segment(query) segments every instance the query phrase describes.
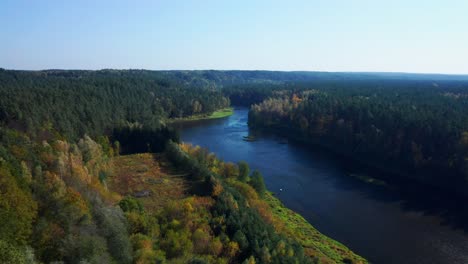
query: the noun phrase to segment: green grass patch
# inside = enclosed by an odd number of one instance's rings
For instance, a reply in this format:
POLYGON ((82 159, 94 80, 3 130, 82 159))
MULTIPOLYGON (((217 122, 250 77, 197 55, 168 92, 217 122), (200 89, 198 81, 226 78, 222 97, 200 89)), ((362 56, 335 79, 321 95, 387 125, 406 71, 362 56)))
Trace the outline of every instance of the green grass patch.
POLYGON ((214 119, 223 118, 231 115, 234 113, 234 109, 231 107, 228 108, 220 109, 210 114, 206 114, 194 115, 187 117, 170 119, 169 122, 175 122, 194 121, 199 120, 214 119))
POLYGON ((303 246, 307 254, 318 258, 321 263, 368 263, 365 259, 357 255, 345 246, 342 244, 322 234, 316 229, 299 214, 284 206, 280 200, 268 192, 265 196, 264 200, 268 203, 272 210, 274 217, 279 218, 284 224, 281 231, 283 233, 288 237, 297 241, 303 246))

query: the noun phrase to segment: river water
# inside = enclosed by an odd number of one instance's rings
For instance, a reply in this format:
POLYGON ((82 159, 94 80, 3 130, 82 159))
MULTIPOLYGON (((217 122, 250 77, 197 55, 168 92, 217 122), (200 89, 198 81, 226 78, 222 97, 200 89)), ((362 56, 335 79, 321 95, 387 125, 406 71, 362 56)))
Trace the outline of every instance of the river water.
POLYGON ((313 226, 326 235, 344 244, 373 263, 410 263, 468 263, 468 236, 465 219, 457 214, 466 207, 453 202, 441 201, 436 197, 413 198, 418 196, 409 192, 404 192, 383 186, 370 184, 350 176, 364 174, 371 177, 378 173, 354 164, 324 150, 307 147, 270 135, 257 136, 256 141, 248 142, 242 139, 251 133, 247 125, 248 109, 238 108, 232 116, 223 119, 196 121, 177 125, 183 141, 206 147, 224 160, 236 162, 242 160, 247 161, 253 169, 258 169, 264 176, 268 189, 276 193, 286 206, 303 215, 313 226))

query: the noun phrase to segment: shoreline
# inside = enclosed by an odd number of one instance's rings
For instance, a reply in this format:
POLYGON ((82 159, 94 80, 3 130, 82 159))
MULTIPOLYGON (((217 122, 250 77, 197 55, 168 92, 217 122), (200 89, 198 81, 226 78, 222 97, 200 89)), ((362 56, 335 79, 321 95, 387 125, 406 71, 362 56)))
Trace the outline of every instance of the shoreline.
POLYGON ((218 119, 230 116, 235 113, 234 112, 234 108, 233 107, 229 107, 227 108, 219 109, 210 114, 211 115, 203 114, 193 115, 188 117, 168 119, 168 123, 176 123, 187 122, 203 120, 218 119))
POLYGON ((321 261, 332 260, 338 263, 347 263, 350 261, 357 264, 362 263, 369 263, 363 256, 359 255, 353 251, 344 244, 328 236, 323 234, 317 229, 299 213, 284 205, 280 199, 275 194, 268 190, 267 191, 264 200, 269 206, 275 218, 280 219, 281 222, 285 224, 280 232, 287 236, 289 238, 297 241, 304 249, 307 255, 315 257, 321 261))

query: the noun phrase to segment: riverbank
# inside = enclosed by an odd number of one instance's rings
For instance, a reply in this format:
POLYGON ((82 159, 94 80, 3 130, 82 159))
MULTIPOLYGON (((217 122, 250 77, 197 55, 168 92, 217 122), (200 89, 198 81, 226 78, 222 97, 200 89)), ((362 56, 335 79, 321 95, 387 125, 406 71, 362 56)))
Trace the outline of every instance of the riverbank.
POLYGON ((291 142, 311 147, 332 153, 342 158, 360 165, 367 170, 376 171, 378 176, 371 179, 364 177, 354 177, 357 175, 349 175, 361 181, 387 187, 390 185, 395 188, 407 188, 410 186, 421 193, 431 194, 435 193, 455 200, 464 199, 468 196, 464 193, 462 184, 457 188, 453 189, 452 186, 447 186, 445 182, 437 181, 427 181, 421 180, 421 176, 425 173, 429 174, 431 172, 425 171, 421 172, 409 171, 402 166, 390 165, 388 161, 370 157, 364 158, 357 155, 353 152, 341 149, 338 146, 317 138, 304 136, 299 130, 289 127, 271 123, 272 124, 263 124, 249 125, 250 128, 257 133, 276 135, 285 138, 291 142))
MULTIPOLYGON (((224 160, 235 162, 245 160, 252 169, 257 169, 265 175, 265 182, 269 190, 273 191, 285 206, 300 214, 321 233, 345 245, 354 252, 366 258, 369 262, 386 264, 399 263, 417 264, 424 263, 468 263, 468 242, 465 213, 468 209, 461 203, 446 201, 434 196, 435 192, 428 196, 413 185, 401 184, 406 187, 390 190, 385 186, 366 183, 349 175, 360 174, 379 179, 382 173, 318 147, 309 147, 293 140, 288 140, 290 144, 282 144, 283 140, 274 133, 255 133, 247 127, 248 108, 237 108, 232 116, 214 122, 206 121, 190 123, 179 128, 181 140, 205 147, 224 160), (252 135, 257 139, 252 142, 245 141, 242 137, 252 135), (421 243, 421 241, 437 241, 437 243, 421 243)), ((393 181, 386 181, 393 188, 393 181)))
MULTIPOLYGON (((263 249, 253 248, 248 249, 254 254, 260 254, 259 260, 265 260, 265 256, 273 257, 286 262, 290 260, 296 260, 300 263, 354 263, 359 264, 368 263, 365 259, 357 255, 342 244, 320 233, 300 215, 287 207, 269 192, 264 189, 263 178, 259 172, 253 172, 244 180, 240 175, 241 171, 237 164, 224 161, 197 146, 182 143, 181 145, 170 144, 166 150, 168 159, 173 161, 176 167, 189 169, 195 173, 191 176, 192 182, 202 181, 204 187, 195 188, 198 196, 210 196, 214 202, 210 208, 212 219, 229 217, 224 226, 227 234, 234 235, 234 241, 243 247, 248 247, 257 241, 261 240, 263 244, 263 249), (199 160, 206 161, 200 165, 199 160), (252 180, 258 177, 262 180, 252 180)), ((249 173, 249 166, 245 164, 247 173, 249 173)))
POLYGON ((234 112, 234 108, 230 107, 229 108, 225 108, 217 110, 210 114, 203 114, 188 116, 190 117, 178 118, 171 119, 170 118, 169 123, 174 123, 191 121, 195 121, 211 119, 217 119, 226 117, 231 116, 234 112))
POLYGON ((289 238, 298 241, 304 248, 306 254, 317 258, 322 263, 328 263, 332 260, 332 263, 368 263, 367 260, 356 254, 344 245, 326 236, 321 233, 299 214, 288 208, 277 198, 271 193, 271 192, 267 192, 264 199, 270 207, 274 217, 278 219, 280 223, 284 223, 285 225, 281 227, 276 227, 289 238))

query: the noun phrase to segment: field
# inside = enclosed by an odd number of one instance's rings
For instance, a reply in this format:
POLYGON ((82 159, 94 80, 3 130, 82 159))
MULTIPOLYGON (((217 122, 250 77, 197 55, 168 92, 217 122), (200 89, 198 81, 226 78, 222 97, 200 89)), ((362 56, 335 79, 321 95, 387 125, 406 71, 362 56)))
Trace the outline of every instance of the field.
POLYGON ((157 210, 161 208, 170 201, 182 199, 187 197, 187 186, 184 180, 184 173, 173 168, 163 155, 146 153, 144 154, 139 154, 120 156, 113 159, 114 172, 110 178, 108 186, 111 190, 118 193, 123 196, 130 195, 136 196, 143 204, 146 209, 150 211, 157 210))

